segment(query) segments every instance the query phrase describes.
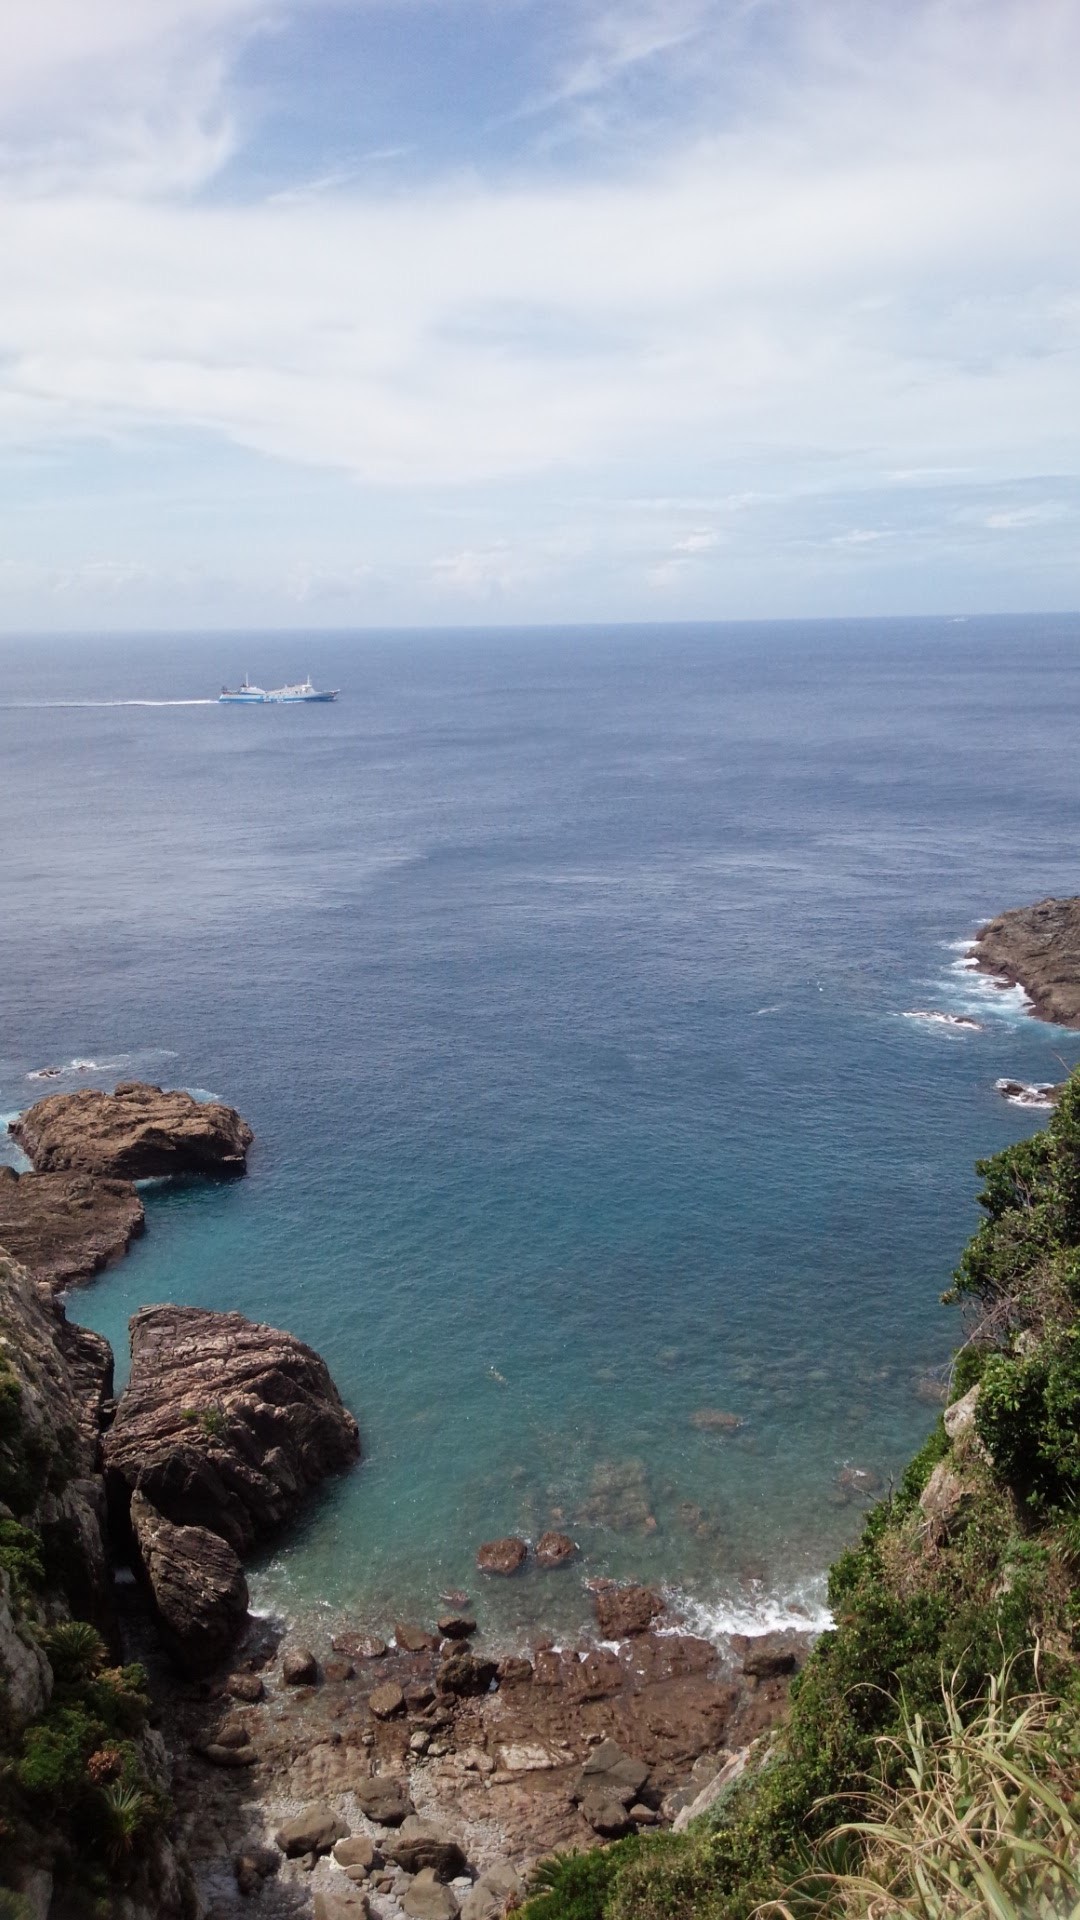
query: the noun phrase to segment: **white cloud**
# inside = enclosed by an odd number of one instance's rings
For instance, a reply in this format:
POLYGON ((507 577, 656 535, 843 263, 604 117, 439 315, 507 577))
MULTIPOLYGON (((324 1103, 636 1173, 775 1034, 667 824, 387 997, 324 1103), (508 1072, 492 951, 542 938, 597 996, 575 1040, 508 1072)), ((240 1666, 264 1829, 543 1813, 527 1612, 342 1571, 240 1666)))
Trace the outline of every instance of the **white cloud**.
POLYGON ((674 552, 689 555, 698 554, 710 551, 720 544, 721 536, 714 528, 700 528, 694 530, 675 542, 674 552))
POLYGON ((515 553, 503 542, 486 549, 467 548, 453 554, 436 559, 432 564, 431 575, 435 586, 466 597, 484 600, 503 594, 535 578, 537 571, 536 563, 515 553))
MULTIPOLYGON (((1072 80, 1080 62, 1080 13, 1064 0, 920 0, 907 11, 823 0, 807 11, 761 4, 781 50, 775 64, 746 55, 709 133, 665 138, 627 165, 588 177, 509 170, 488 180, 458 169, 391 191, 376 173, 313 165, 262 202, 199 194, 243 139, 244 111, 229 78, 237 36, 275 27, 297 0, 42 0, 12 22, 0 84, 0 450, 119 444, 154 436, 218 442, 383 489, 499 488, 518 479, 591 493, 652 493, 660 520, 651 583, 664 591, 716 570, 702 564, 743 510, 834 488, 841 492, 1073 471, 1080 418, 1080 292, 1070 236, 1080 229, 1080 130, 1072 80)), ((588 10, 562 79, 567 98, 583 98, 726 27, 728 47, 747 8, 710 0, 588 10)), ((468 530, 440 560, 416 556, 433 591, 476 598, 513 595, 562 559, 494 527, 468 530)), ((292 598, 347 597, 367 581, 348 556, 296 561, 292 598)), ((816 533, 841 550, 887 544, 857 499, 816 533)), ((1039 507, 1002 505, 981 522, 996 531, 1036 523, 1039 507)))

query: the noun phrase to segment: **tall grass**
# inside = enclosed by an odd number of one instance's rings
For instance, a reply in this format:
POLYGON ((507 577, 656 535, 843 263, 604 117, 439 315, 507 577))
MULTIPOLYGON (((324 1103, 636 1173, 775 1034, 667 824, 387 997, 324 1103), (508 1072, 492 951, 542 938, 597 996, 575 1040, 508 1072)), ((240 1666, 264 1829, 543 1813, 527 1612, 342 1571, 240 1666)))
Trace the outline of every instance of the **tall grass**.
POLYGON ((879 1740, 883 1772, 894 1784, 867 1791, 866 1817, 837 1826, 816 1851, 812 1868, 784 1896, 757 1909, 758 1920, 901 1920, 1077 1920, 1080 1915, 1080 1751, 1075 1721, 1059 1701, 1041 1693, 1017 1699, 1010 1691, 1010 1667, 991 1681, 977 1714, 961 1710, 951 1688, 945 1688, 945 1731, 932 1737, 920 1715, 904 1716, 901 1734, 879 1740))

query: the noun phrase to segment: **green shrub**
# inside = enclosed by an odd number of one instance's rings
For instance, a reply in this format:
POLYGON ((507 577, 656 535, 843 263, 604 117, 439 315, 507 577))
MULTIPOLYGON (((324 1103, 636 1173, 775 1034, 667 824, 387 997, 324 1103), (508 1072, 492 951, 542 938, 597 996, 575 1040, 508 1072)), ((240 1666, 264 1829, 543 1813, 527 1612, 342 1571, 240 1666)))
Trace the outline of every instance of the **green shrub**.
POLYGON ((104 1667, 107 1651, 100 1634, 88 1621, 72 1620, 56 1626, 46 1634, 44 1644, 58 1688, 73 1688, 94 1677, 104 1667))
POLYGON ((17 1608, 25 1604, 33 1590, 41 1585, 44 1575, 40 1538, 37 1533, 14 1520, 0 1519, 0 1565, 10 1576, 12 1593, 17 1608))

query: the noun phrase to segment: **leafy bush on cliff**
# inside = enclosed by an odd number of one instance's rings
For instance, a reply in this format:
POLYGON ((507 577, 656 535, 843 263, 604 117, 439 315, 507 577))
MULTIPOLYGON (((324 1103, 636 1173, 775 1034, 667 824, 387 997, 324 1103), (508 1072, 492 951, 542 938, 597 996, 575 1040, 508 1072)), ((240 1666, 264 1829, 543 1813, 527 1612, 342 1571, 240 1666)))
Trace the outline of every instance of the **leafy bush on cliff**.
MULTIPOLYGON (((950 1296, 971 1308, 975 1323, 954 1369, 953 1400, 978 1383, 975 1429, 953 1443, 940 1421, 893 1494, 870 1513, 860 1542, 834 1564, 829 1591, 836 1629, 823 1635, 793 1689, 791 1717, 730 1795, 688 1833, 615 1843, 600 1869, 558 1864, 526 1908, 526 1920, 741 1920, 762 1902, 814 1916, 830 1912, 1011 1913, 1009 1905, 906 1906, 900 1894, 877 1907, 835 1904, 903 1858, 910 1868, 914 1844, 937 1850, 930 1877, 946 1872, 947 1822, 938 1828, 911 1785, 912 1731, 918 1729, 919 1764, 943 1777, 986 1721, 988 1677, 1007 1665, 1013 1687, 1051 1686, 1064 1703, 1045 1740, 1076 1740, 1069 1701, 1079 1696, 1080 1545, 1080 1072, 1071 1079, 1047 1129, 979 1165, 985 1220, 961 1259, 950 1296), (876 1794, 899 1835, 892 1854, 859 1823, 867 1792, 876 1794), (936 1503, 931 1479, 940 1464, 947 1480, 936 1503)), ((1029 1752, 1029 1800, 1017 1793, 1018 1819, 1043 1819, 1051 1746, 1035 1746, 1029 1752)), ((1075 1866, 1075 1807, 1059 1832, 1069 1873, 1075 1866)), ((1019 1827, 1009 1844, 1022 1869, 1026 1845, 1019 1827)), ((1072 1792, 1080 1783, 1075 1752, 1069 1763, 1072 1792)))

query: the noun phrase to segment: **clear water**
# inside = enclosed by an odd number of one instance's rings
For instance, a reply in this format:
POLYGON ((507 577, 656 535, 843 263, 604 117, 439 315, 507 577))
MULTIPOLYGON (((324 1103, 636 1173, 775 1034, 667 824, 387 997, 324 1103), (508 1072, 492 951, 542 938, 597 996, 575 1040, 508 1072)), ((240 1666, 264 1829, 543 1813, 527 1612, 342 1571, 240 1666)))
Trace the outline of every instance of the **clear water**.
POLYGON ((988 913, 1077 885, 1078 618, 608 631, 3 643, 0 1108, 12 1112, 49 1087, 142 1075, 224 1096, 248 1115, 259 1136, 246 1183, 148 1191, 149 1237, 71 1307, 123 1350, 128 1314, 161 1298, 230 1307, 295 1330, 321 1350, 361 1424, 366 1460, 256 1572, 259 1603, 291 1613, 341 1607, 376 1624, 434 1611, 440 1590, 470 1590, 489 1628, 512 1638, 535 1624, 572 1629, 588 1615, 583 1572, 661 1579, 715 1622, 819 1597, 821 1569, 860 1523, 835 1486, 845 1462, 895 1474, 934 1418, 918 1383, 949 1354, 956 1323, 937 1298, 975 1218, 973 1160, 1042 1123, 996 1094, 994 1079, 1054 1080, 1080 1056, 1080 1038, 1029 1019, 1015 995, 965 974, 957 946, 988 913), (482 1538, 564 1524, 586 1549, 583 1567, 479 1589, 472 1554, 482 1538), (269 685, 309 669, 344 692, 337 706, 290 709, 58 704, 205 696, 246 668, 269 685), (981 1032, 902 1018, 918 1008, 976 1012, 981 1032), (709 1407, 745 1418, 735 1437, 698 1431, 690 1415, 709 1407), (44 1085, 27 1073, 76 1058, 100 1063, 44 1085))

